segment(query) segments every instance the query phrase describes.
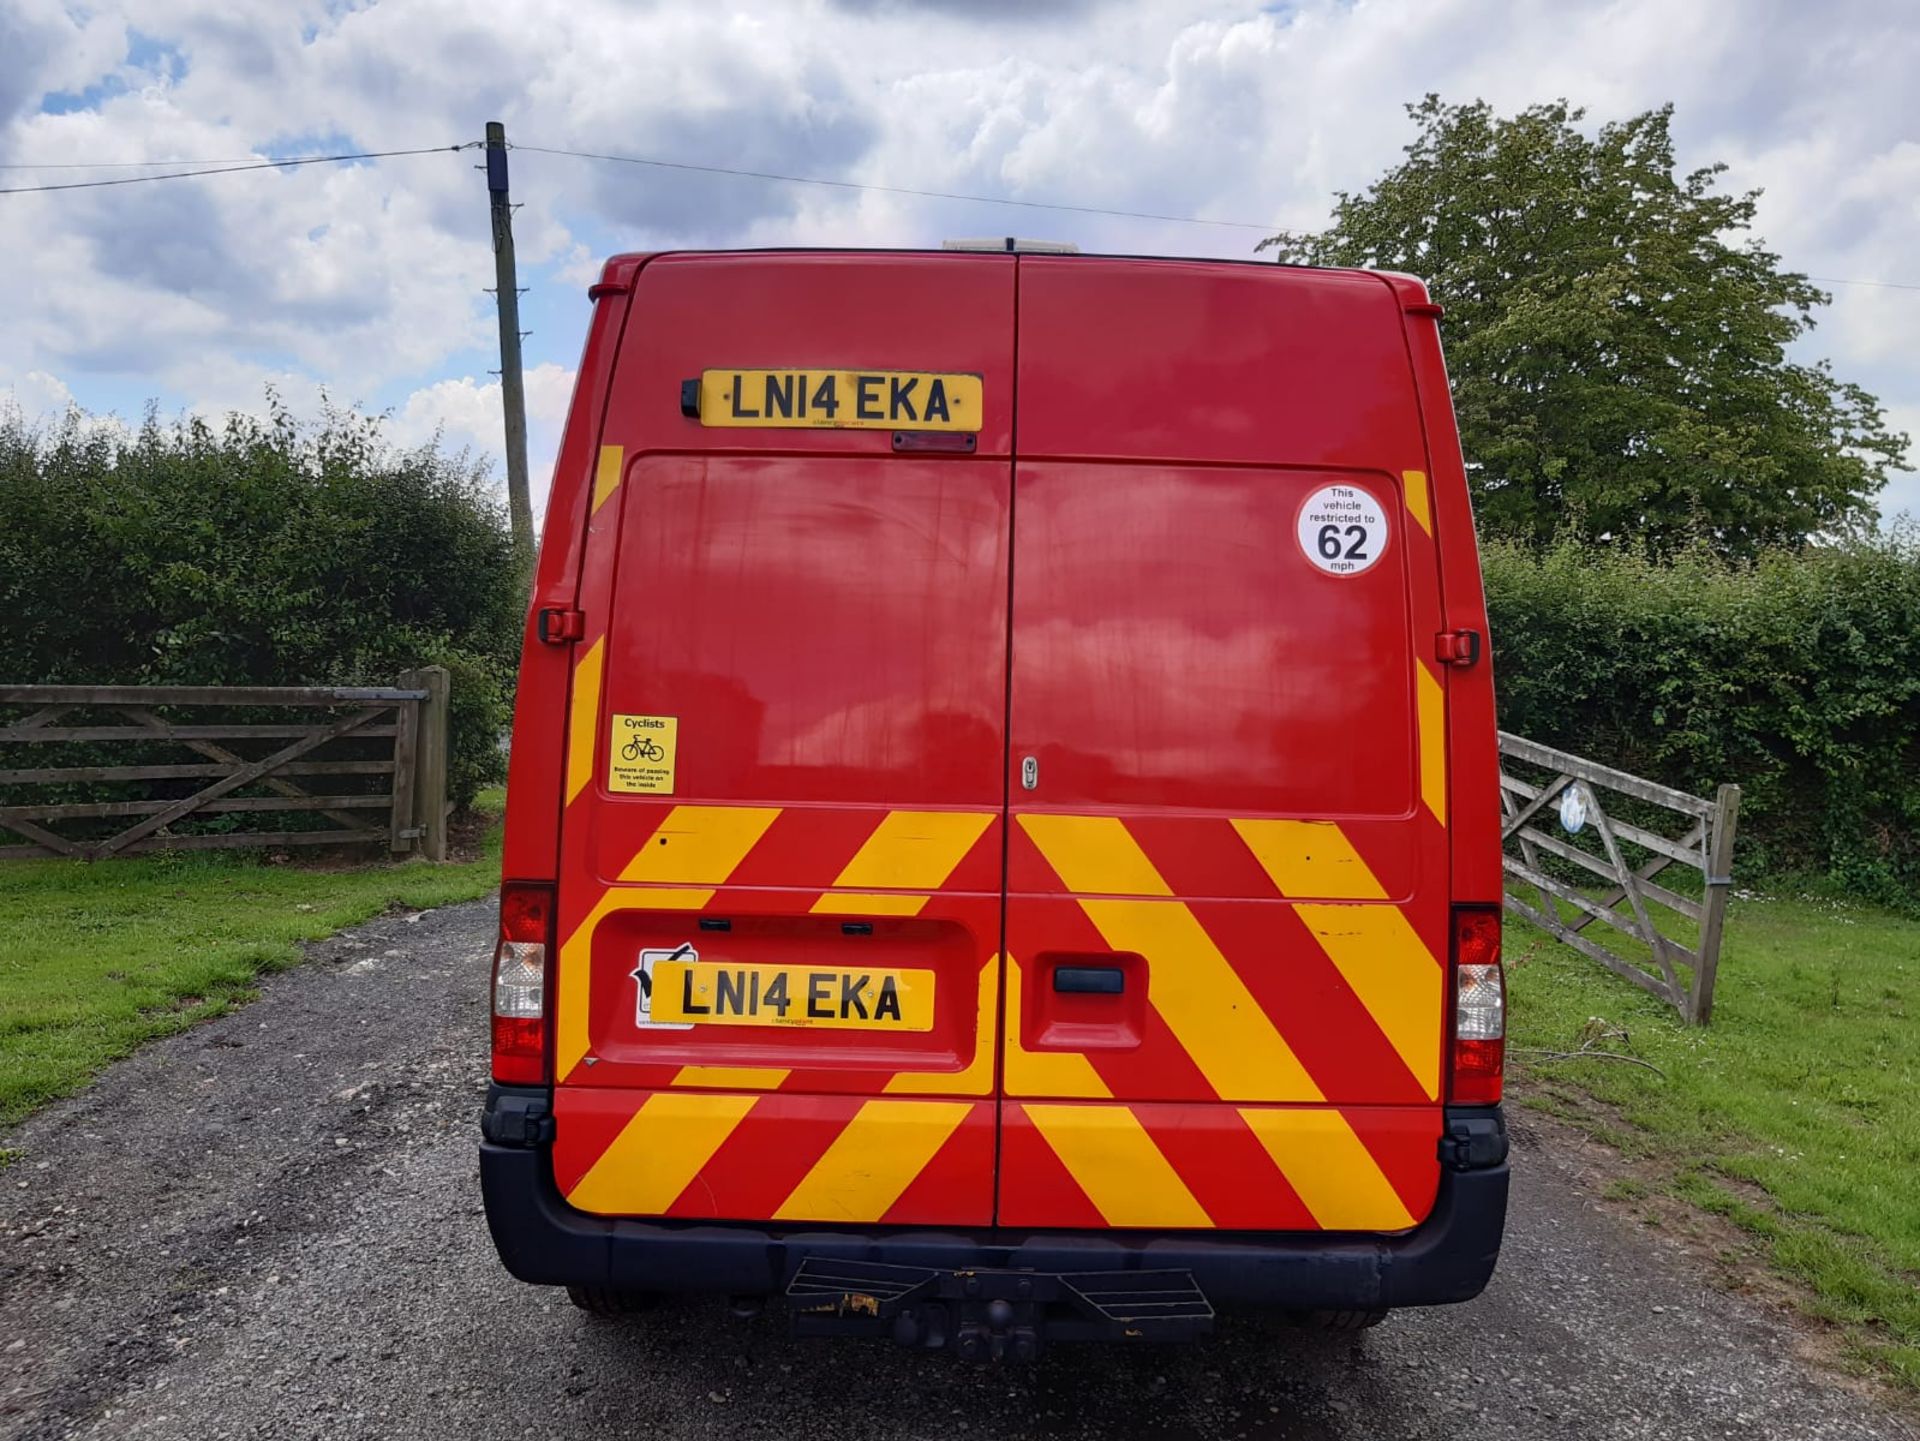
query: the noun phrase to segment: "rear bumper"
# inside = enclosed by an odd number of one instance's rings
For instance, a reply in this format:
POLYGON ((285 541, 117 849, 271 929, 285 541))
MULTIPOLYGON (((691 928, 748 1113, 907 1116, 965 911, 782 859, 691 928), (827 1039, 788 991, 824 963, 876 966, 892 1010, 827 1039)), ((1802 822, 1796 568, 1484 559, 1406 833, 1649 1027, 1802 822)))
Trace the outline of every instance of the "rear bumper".
MULTIPOLYGON (((778 1294, 805 1260, 854 1261, 950 1270, 968 1268, 1070 1273, 1185 1270, 1214 1305, 1256 1305, 1295 1309, 1371 1309, 1459 1302, 1479 1294, 1492 1274, 1504 1228, 1508 1180, 1503 1131, 1497 1155, 1470 1169, 1445 1167, 1432 1212, 1416 1229, 1393 1237, 1313 1232, 1285 1234, 1078 1232, 797 1227, 596 1217, 569 1208, 554 1185, 546 1146, 484 1141, 480 1153, 482 1192, 491 1235, 506 1269, 522 1281, 665 1293, 778 1294)), ((523 1099, 496 1087, 489 1097, 490 1119, 499 1101, 523 1099)), ((1463 1109, 1455 1115, 1498 1118, 1498 1110, 1463 1109)))

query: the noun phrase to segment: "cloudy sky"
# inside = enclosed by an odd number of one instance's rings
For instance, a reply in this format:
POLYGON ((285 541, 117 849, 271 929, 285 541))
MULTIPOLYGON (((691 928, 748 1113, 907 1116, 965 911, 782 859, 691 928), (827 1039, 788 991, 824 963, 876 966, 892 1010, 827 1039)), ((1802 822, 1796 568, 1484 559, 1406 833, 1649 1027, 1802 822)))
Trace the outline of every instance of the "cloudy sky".
MULTIPOLYGON (((139 174, 124 162, 201 161, 456 145, 498 118, 518 144, 1239 223, 1201 225, 1096 217, 570 159, 520 149, 512 157, 536 491, 544 491, 600 258, 622 249, 779 244, 927 245, 947 237, 1018 233, 1137 253, 1247 255, 1265 227, 1321 224, 1335 189, 1362 187, 1396 158, 1412 132, 1402 106, 1428 91, 1508 108, 1561 95, 1587 107, 1596 124, 1672 100, 1683 165, 1725 161, 1729 187, 1764 187, 1758 231, 1792 266, 1831 283, 1834 303, 1802 350, 1879 394, 1896 426, 1920 437, 1920 173, 1920 5, 1913 0, 1303 0, 1287 5, 1230 0, 574 0, 564 5, 462 0, 0 0, 0 187, 139 174)), ((489 457, 500 450, 486 193, 472 153, 439 153, 367 163, 0 197, 0 392, 34 413, 76 402, 95 410, 259 408, 268 383, 305 408, 320 391, 388 414, 397 439, 444 435, 489 457)), ((1901 476, 1883 497, 1886 511, 1920 510, 1920 476, 1901 476)))

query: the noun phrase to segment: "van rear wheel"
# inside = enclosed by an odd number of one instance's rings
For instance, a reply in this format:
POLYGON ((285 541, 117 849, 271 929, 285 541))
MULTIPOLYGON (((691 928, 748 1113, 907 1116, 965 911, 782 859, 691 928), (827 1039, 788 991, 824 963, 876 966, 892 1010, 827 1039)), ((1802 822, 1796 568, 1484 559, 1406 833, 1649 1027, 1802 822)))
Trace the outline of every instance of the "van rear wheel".
POLYGON ((1292 1313, 1292 1319, 1295 1324, 1304 1328, 1333 1332, 1352 1332, 1368 1329, 1378 1325, 1390 1315, 1387 1308, 1366 1309, 1317 1310, 1292 1313))
POLYGON ((650 1309, 654 1299, 651 1295, 641 1292, 625 1291, 602 1287, 567 1286, 569 1301, 576 1307, 597 1316, 611 1318, 623 1318, 650 1309))

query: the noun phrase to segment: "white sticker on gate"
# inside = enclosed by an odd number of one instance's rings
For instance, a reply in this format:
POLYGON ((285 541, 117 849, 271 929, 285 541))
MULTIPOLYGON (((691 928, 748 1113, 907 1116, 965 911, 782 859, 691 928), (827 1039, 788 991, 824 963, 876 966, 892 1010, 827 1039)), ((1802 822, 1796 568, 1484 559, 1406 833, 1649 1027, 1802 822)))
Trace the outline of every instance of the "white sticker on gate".
POLYGON ((1324 487, 1310 496, 1300 510, 1297 527, 1298 543, 1304 555, 1317 568, 1330 575, 1349 576, 1365 572, 1379 560, 1389 540, 1389 527, 1386 510, 1371 492, 1358 486, 1337 484, 1324 487))

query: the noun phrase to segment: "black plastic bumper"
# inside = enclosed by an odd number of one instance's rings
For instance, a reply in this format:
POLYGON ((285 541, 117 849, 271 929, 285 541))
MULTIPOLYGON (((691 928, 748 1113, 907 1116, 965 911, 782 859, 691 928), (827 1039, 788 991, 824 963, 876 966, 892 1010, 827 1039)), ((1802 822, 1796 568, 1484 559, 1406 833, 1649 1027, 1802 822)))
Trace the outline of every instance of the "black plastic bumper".
MULTIPOLYGON (((597 1217, 569 1208, 554 1185, 546 1146, 483 1141, 480 1158, 483 1198, 493 1240, 507 1270, 522 1281, 663 1293, 714 1293, 754 1296, 782 1293, 808 1258, 949 1269, 978 1268, 1049 1272, 1186 1271, 1214 1305, 1250 1304, 1291 1309, 1376 1309, 1463 1301, 1479 1294, 1492 1274, 1503 1233, 1508 1187, 1505 1139, 1497 1108, 1464 1108, 1448 1111, 1448 1131, 1499 1140, 1474 1146, 1473 1169, 1444 1166, 1434 1207, 1421 1226, 1400 1235, 1208 1233, 1205 1238, 1175 1233, 772 1227, 760 1224, 658 1221, 597 1217)), ((488 1137, 518 1128, 495 1123, 536 1095, 496 1087, 489 1097, 488 1137)))

